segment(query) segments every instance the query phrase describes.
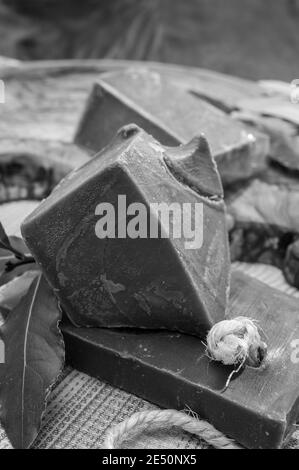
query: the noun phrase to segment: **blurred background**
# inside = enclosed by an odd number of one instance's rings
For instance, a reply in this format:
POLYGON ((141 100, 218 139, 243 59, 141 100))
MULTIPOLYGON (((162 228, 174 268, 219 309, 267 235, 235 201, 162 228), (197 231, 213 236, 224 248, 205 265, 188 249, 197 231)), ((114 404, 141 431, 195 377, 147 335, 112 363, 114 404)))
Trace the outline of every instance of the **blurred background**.
POLYGON ((299 0, 82 0, 0 0, 0 55, 29 60, 76 58, 100 58, 152 60, 204 67, 239 76, 256 79, 269 78, 289 81, 299 76, 299 0))

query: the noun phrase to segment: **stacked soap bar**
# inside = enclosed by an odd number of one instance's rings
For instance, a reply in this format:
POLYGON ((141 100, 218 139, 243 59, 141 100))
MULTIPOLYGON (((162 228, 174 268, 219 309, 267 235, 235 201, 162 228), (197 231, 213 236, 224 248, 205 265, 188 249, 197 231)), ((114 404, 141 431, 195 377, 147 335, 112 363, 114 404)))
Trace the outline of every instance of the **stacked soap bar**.
POLYGON ((295 430, 299 414, 298 398, 299 386, 298 347, 296 352, 295 339, 299 338, 298 301, 256 280, 236 271, 232 273, 231 290, 228 312, 230 318, 246 315, 256 320, 267 336, 268 352, 268 360, 267 367, 259 369, 246 368, 232 380, 227 390, 221 393, 232 368, 212 361, 207 357, 204 345, 197 338, 177 333, 140 331, 136 332, 96 329, 76 328, 68 324, 63 325, 63 329, 68 361, 75 368, 142 397, 163 407, 183 409, 189 408, 198 413, 201 419, 206 419, 222 432, 249 448, 267 448, 271 449, 284 446, 295 430))
POLYGON ((114 133, 122 126, 133 121, 155 137, 164 145, 176 145, 180 143, 186 143, 201 132, 205 135, 210 145, 212 154, 216 160, 223 183, 227 184, 237 180, 247 178, 263 168, 265 157, 269 151, 269 141, 267 136, 257 131, 253 131, 241 123, 228 117, 223 111, 183 90, 157 72, 137 69, 130 69, 122 72, 112 73, 101 76, 94 88, 90 97, 75 139, 77 144, 89 149, 93 155, 109 143, 114 133))
POLYGON ((224 317, 228 293, 230 266, 228 241, 221 181, 206 141, 203 137, 196 138, 188 144, 175 148, 163 147, 159 142, 135 125, 131 125, 122 129, 113 141, 100 154, 64 180, 55 190, 23 223, 22 232, 28 246, 38 261, 67 314, 77 326, 164 328, 201 336, 216 322, 224 317))

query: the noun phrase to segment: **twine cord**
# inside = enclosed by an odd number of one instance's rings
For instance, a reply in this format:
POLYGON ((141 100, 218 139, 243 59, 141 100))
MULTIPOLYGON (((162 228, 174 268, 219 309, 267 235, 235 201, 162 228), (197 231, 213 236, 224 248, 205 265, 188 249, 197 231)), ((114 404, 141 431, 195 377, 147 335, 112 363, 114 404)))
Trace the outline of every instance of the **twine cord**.
POLYGON ((207 353, 213 360, 222 362, 225 365, 235 365, 244 362, 253 367, 259 367, 266 356, 267 346, 261 339, 261 331, 258 327, 255 321, 248 318, 240 316, 230 320, 224 320, 217 323, 210 330, 207 337, 207 353))
POLYGON ((124 442, 135 438, 144 431, 152 431, 169 428, 174 426, 182 429, 187 432, 195 435, 204 440, 215 448, 222 449, 241 449, 241 447, 222 433, 214 428, 211 424, 207 422, 188 415, 183 412, 175 410, 154 410, 152 411, 138 412, 134 414, 108 431, 104 443, 104 449, 116 449, 120 448, 124 442))
MULTIPOLYGON (((236 367, 229 375, 222 393, 226 390, 234 374, 237 374, 243 366, 260 367, 264 362, 267 351, 267 346, 261 338, 261 331, 258 327, 255 321, 245 317, 236 317, 236 318, 219 322, 212 327, 207 336, 206 351, 207 356, 212 360, 221 362, 225 365, 232 365, 236 367)), ((194 412, 191 417, 185 413, 174 410, 156 410, 135 413, 129 418, 114 427, 108 431, 104 444, 104 448, 109 449, 121 448, 123 442, 133 438, 144 431, 150 431, 175 426, 199 437, 215 448, 228 449, 240 449, 241 447, 222 433, 214 428, 211 424, 198 418, 194 412)))
POLYGON ((265 360, 267 353, 267 344, 262 340, 261 335, 262 331, 258 326, 255 321, 246 317, 241 316, 230 320, 224 320, 217 323, 212 327, 207 336, 206 353, 212 360, 221 362, 225 365, 232 365, 236 367, 230 374, 221 393, 227 389, 234 375, 238 373, 246 365, 254 368, 258 368, 265 364, 265 360))

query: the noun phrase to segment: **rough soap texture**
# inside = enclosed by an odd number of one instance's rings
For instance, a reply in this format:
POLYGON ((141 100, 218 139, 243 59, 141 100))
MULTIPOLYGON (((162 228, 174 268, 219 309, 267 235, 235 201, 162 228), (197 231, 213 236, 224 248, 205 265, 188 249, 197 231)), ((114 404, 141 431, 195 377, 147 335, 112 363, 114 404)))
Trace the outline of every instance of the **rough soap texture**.
POLYGON ((268 352, 268 366, 263 369, 246 368, 234 378, 225 392, 221 393, 232 368, 210 361, 205 352, 205 347, 198 338, 175 333, 163 332, 134 332, 99 329, 74 328, 70 325, 64 325, 63 329, 68 361, 74 367, 118 387, 142 397, 163 407, 182 409, 190 408, 223 432, 248 448, 275 448, 283 445, 295 429, 299 408, 299 370, 298 363, 294 362, 295 354, 292 341, 299 336, 298 301, 274 289, 239 272, 234 272, 232 276, 230 301, 228 311, 228 317, 247 315, 256 320, 267 336, 268 352))
POLYGON ((66 178, 42 204, 24 222, 22 230, 25 239, 68 315, 76 325, 84 326, 164 328, 202 336, 209 327, 224 317, 229 283, 229 253, 222 188, 219 176, 205 139, 199 138, 177 149, 165 148, 143 131, 133 125, 120 131, 114 141, 95 158, 66 178), (99 216, 94 213, 99 203, 108 202, 117 208, 119 195, 125 195, 128 204, 142 202, 147 210, 152 203, 192 203, 203 203, 203 246, 197 249, 186 249, 186 238, 109 238, 101 239, 96 236, 95 229, 99 216))
POLYGON ((175 145, 179 143, 186 143, 201 132, 205 135, 210 145, 212 153, 216 160, 224 184, 237 180, 247 178, 258 171, 263 167, 265 157, 269 151, 269 138, 258 131, 253 131, 230 117, 209 103, 185 91, 180 87, 173 84, 159 73, 141 69, 129 69, 122 72, 112 73, 102 76, 94 88, 78 129, 76 137, 76 143, 90 150, 92 154, 102 149, 110 141, 114 134, 121 126, 134 122, 143 128, 165 145, 175 145))

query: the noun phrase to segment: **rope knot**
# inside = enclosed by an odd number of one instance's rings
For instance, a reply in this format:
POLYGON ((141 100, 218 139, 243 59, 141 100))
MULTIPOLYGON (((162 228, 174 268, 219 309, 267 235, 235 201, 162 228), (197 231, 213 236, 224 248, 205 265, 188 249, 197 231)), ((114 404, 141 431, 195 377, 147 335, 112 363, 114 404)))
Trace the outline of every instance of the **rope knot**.
MULTIPOLYGON (((212 360, 219 361, 226 365, 232 365, 238 367, 230 373, 222 393, 226 390, 233 375, 239 371, 245 364, 254 367, 260 367, 266 356, 267 351, 267 347, 266 343, 262 341, 260 331, 255 321, 245 317, 239 317, 229 320, 225 320, 215 324, 209 332, 207 338, 207 353, 212 360)), ((198 420, 178 411, 172 410, 155 410, 136 413, 132 416, 109 431, 106 437, 104 448, 109 449, 119 448, 125 438, 132 437, 146 429, 154 429, 163 427, 176 425, 187 431, 197 435, 204 439, 215 447, 222 448, 237 448, 239 447, 227 438, 208 423, 198 420)))
POLYGON ((247 365, 253 367, 260 367, 266 356, 267 352, 267 345, 262 340, 259 329, 255 322, 249 318, 240 316, 230 320, 221 321, 213 326, 209 332, 207 338, 207 352, 211 359, 221 362, 226 365, 247 365))

